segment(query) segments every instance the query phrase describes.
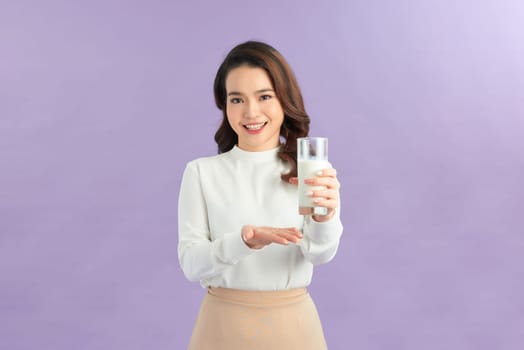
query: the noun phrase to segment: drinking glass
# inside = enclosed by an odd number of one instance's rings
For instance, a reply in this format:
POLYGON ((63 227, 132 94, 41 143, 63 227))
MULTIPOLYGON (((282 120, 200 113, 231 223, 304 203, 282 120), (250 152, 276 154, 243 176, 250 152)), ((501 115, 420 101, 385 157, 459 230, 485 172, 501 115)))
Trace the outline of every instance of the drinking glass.
POLYGON ((328 139, 323 137, 305 137, 297 139, 297 157, 298 179, 299 205, 299 214, 304 215, 310 215, 314 214, 323 215, 327 215, 327 208, 323 207, 316 207, 312 197, 308 196, 308 192, 318 190, 325 190, 326 186, 313 186, 305 184, 304 180, 318 176, 318 172, 331 166, 328 161, 328 139))

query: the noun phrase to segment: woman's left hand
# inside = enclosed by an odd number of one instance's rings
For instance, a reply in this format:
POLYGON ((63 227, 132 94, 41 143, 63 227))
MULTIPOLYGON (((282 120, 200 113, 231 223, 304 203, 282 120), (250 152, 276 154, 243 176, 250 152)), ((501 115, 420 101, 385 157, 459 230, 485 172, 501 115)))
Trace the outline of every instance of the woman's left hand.
MULTIPOLYGON (((310 195, 314 200, 315 204, 319 207, 324 207, 328 209, 327 215, 313 215, 313 219, 318 222, 322 222, 330 220, 339 206, 339 202, 340 194, 339 196, 340 183, 337 178, 337 171, 333 168, 328 168, 323 170, 318 176, 305 180, 305 184, 313 186, 323 186, 327 189, 319 190, 312 190, 310 195)), ((298 177, 291 177, 289 183, 298 185, 298 177)))

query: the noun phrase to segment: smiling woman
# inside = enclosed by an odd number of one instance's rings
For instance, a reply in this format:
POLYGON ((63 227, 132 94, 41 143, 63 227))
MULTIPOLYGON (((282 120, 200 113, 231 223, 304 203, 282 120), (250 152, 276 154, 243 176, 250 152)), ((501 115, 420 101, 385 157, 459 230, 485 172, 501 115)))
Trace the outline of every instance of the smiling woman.
POLYGON ((227 107, 231 103, 240 102, 240 100, 228 99, 230 93, 239 93, 242 91, 228 90, 234 88, 226 84, 232 83, 231 73, 240 67, 245 69, 235 75, 246 79, 248 75, 238 74, 249 68, 254 68, 259 74, 251 73, 261 80, 259 89, 270 89, 274 93, 259 97, 264 99, 270 98, 276 98, 283 111, 284 118, 279 132, 283 142, 278 153, 279 158, 289 163, 290 172, 282 175, 282 179, 288 181, 291 177, 296 176, 296 162, 297 138, 307 136, 309 131, 310 119, 305 110, 301 91, 295 76, 288 63, 280 53, 272 47, 264 43, 250 41, 237 46, 229 53, 219 68, 214 83, 214 94, 216 106, 223 112, 222 122, 214 137, 218 145, 219 153, 230 151, 238 142, 238 135, 228 120, 230 108, 227 107))
POLYGON ((214 87, 216 104, 223 114, 223 120, 215 136, 220 155, 194 160, 187 164, 182 180, 179 202, 179 259, 183 272, 189 280, 196 281, 209 290, 203 302, 189 345, 189 350, 286 349, 322 350, 327 348, 317 310, 306 288, 311 283, 313 266, 329 262, 336 255, 342 230, 339 214, 339 183, 334 168, 325 169, 317 176, 305 182, 309 185, 324 185, 326 190, 308 192, 318 205, 327 208, 327 215, 300 216, 298 210, 298 194, 296 174, 297 137, 308 136, 309 118, 304 109, 301 93, 291 70, 282 56, 271 46, 258 42, 246 42, 235 47, 228 55, 218 70, 214 87))

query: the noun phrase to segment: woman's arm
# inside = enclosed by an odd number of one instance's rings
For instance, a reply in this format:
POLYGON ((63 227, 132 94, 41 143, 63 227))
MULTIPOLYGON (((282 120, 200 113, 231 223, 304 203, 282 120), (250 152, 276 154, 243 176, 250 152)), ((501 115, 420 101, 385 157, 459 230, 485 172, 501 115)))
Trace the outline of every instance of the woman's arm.
POLYGON ((206 202, 200 181, 199 169, 197 162, 191 162, 186 166, 181 184, 178 207, 178 225, 179 231, 178 254, 180 265, 186 277, 191 281, 197 281, 218 275, 225 269, 235 264, 244 257, 249 255, 253 251, 242 241, 241 232, 231 232, 211 241, 206 202))
POLYGON ((329 221, 323 222, 316 222, 311 216, 307 216, 304 221, 303 234, 303 238, 300 243, 300 247, 304 255, 312 264, 317 265, 326 263, 332 260, 336 253, 338 248, 343 229, 343 227, 338 214, 335 214, 329 221))
POLYGON ((186 167, 183 177, 179 196, 178 215, 179 236, 178 253, 180 265, 186 277, 192 281, 197 281, 218 275, 227 268, 236 264, 243 258, 251 254, 256 250, 273 243, 286 245, 290 242, 298 243, 302 236, 298 229, 294 228, 257 227, 249 225, 239 227, 238 231, 231 232, 213 240, 211 239, 206 200, 201 184, 198 163, 192 162, 186 167))

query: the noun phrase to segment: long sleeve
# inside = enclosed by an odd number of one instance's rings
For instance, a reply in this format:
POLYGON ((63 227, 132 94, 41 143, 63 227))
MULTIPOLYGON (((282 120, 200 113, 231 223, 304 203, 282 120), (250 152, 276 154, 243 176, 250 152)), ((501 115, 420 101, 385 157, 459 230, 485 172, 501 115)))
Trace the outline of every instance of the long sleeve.
POLYGON ((339 214, 339 207, 333 218, 326 222, 317 222, 309 216, 306 217, 304 221, 303 231, 304 237, 300 244, 300 248, 306 259, 310 261, 314 265, 326 263, 332 260, 336 253, 338 248, 343 229, 339 214))
POLYGON ((186 166, 181 184, 178 207, 178 222, 179 232, 178 253, 180 265, 186 277, 191 281, 198 281, 213 277, 252 253, 242 240, 240 232, 230 232, 212 241, 210 232, 205 194, 203 192, 199 170, 197 162, 191 162, 186 166))

